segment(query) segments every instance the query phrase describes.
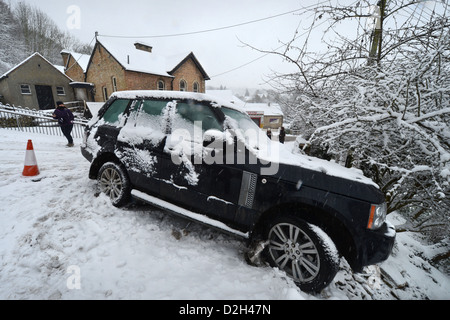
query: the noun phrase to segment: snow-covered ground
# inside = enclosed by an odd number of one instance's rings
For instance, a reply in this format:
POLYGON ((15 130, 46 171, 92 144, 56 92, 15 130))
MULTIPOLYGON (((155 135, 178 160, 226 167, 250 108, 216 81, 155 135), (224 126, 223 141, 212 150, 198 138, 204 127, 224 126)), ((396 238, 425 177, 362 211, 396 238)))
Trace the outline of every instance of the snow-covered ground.
MULTIPOLYGON (((281 271, 268 267, 252 267, 243 259, 244 243, 233 237, 175 217, 144 204, 135 203, 124 209, 114 208, 105 196, 97 192, 96 183, 87 178, 89 164, 80 153, 80 140, 75 140, 76 148, 65 148, 65 137, 56 137, 0 129, 0 299, 87 299, 254 300, 395 299, 450 299, 450 277, 439 271, 428 263, 426 258, 445 248, 424 244, 414 234, 398 233, 393 255, 379 266, 368 267, 363 274, 351 274, 344 261, 333 283, 319 295, 311 295, 301 292, 281 271), (22 177, 27 139, 32 139, 40 173, 38 177, 22 177)), ((403 223, 398 215, 389 215, 388 219, 395 224, 403 223)))

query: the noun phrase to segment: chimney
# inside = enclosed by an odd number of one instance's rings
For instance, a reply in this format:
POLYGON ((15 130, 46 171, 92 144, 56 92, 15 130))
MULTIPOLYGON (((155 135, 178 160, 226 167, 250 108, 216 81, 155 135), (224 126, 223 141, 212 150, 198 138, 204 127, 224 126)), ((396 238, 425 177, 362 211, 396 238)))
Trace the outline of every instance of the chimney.
POLYGON ((145 51, 151 53, 152 51, 152 46, 139 42, 135 42, 137 43, 134 43, 136 49, 139 50, 145 51))
POLYGON ((71 54, 69 54, 71 53, 65 50, 62 50, 60 53, 62 57, 63 61, 63 64, 65 68, 65 71, 68 67, 68 61, 71 54))

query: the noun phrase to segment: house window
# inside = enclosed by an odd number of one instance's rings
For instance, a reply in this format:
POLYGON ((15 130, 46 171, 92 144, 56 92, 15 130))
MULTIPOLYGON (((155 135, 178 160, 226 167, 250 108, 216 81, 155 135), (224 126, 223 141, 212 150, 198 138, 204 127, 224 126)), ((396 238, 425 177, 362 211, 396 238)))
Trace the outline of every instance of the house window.
POLYGON ((66 95, 65 92, 65 88, 61 86, 58 86, 56 87, 57 95, 66 95))
POLYGON ((164 81, 160 80, 158 82, 158 90, 165 90, 165 85, 164 81))
POLYGON ((198 82, 194 82, 193 87, 193 91, 195 92, 199 92, 199 86, 198 82))
POLYGON ((22 84, 21 86, 20 84, 21 93, 24 95, 31 95, 31 89, 29 84, 22 84))
POLYGON ((107 101, 108 99, 108 95, 107 88, 105 87, 102 88, 103 93, 103 97, 104 101, 107 101))
POLYGON ((113 92, 116 92, 117 90, 117 81, 116 77, 112 77, 113 92))
POLYGON ((180 91, 187 91, 187 84, 185 80, 181 80, 180 83, 180 91))

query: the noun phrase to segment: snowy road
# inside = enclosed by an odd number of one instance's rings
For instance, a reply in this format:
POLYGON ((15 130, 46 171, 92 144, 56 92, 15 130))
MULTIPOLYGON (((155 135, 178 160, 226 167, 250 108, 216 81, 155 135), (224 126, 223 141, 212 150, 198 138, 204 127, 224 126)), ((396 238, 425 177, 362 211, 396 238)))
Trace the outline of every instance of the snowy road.
POLYGON ((138 203, 124 209, 114 208, 103 194, 98 194, 95 181, 87 179, 89 164, 80 154, 80 140, 75 140, 76 148, 65 148, 65 138, 25 133, 0 129, 0 299, 168 299, 172 300, 201 299, 224 300, 230 299, 255 300, 351 299, 450 299, 450 278, 428 265, 425 269, 413 266, 425 263, 417 260, 409 261, 412 250, 424 250, 422 246, 405 235, 398 236, 397 255, 386 262, 388 270, 404 270, 406 288, 396 290, 394 296, 391 289, 383 282, 377 268, 370 269, 372 273, 354 276, 345 269, 340 271, 332 284, 319 295, 315 296, 301 292, 285 275, 273 268, 248 266, 243 258, 244 244, 237 239, 169 215, 160 210, 138 203), (22 177, 27 139, 32 139, 40 173, 38 177, 22 177))

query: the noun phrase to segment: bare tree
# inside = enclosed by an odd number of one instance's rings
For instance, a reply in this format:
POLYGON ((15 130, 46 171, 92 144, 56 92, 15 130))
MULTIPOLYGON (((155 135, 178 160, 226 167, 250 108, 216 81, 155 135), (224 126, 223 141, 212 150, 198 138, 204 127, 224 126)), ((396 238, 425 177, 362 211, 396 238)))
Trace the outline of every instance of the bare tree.
POLYGON ((19 23, 15 19, 8 5, 4 1, 0 0, 0 75, 1 75, 8 70, 27 57, 24 52, 25 50, 24 40, 19 23))
POLYGON ((271 79, 274 86, 291 98, 285 104, 288 117, 301 125, 314 148, 312 152, 316 155, 335 159, 343 164, 355 166, 361 169, 376 182, 385 193, 390 212, 395 210, 403 212, 410 223, 409 230, 417 230, 447 236, 449 227, 450 185, 450 35, 447 3, 439 1, 381 0, 378 7, 371 1, 356 1, 350 6, 340 6, 324 0, 318 7, 305 9, 300 16, 313 18, 309 29, 300 34, 298 30, 292 39, 277 50, 257 50, 278 55, 295 66, 298 70, 290 74, 274 74, 271 79), (322 34, 321 48, 312 47, 312 34, 316 39, 319 29, 322 34))
POLYGON ((62 49, 76 50, 83 51, 79 53, 90 53, 91 51, 90 46, 83 44, 77 39, 69 33, 61 31, 52 19, 44 12, 37 8, 22 2, 19 2, 14 10, 15 16, 21 26, 28 54, 36 52, 40 53, 53 63, 62 63, 62 59, 60 53, 62 49))

